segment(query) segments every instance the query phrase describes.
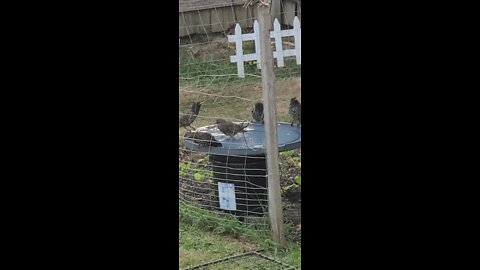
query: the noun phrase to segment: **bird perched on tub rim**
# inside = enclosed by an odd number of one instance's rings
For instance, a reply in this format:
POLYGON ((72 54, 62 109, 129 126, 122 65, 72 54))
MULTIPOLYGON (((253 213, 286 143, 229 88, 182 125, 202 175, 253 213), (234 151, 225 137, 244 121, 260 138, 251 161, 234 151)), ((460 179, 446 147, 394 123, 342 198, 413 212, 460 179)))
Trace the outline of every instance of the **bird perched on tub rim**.
POLYGON ((291 97, 289 108, 289 114, 292 119, 291 127, 294 123, 298 123, 298 126, 300 126, 301 120, 301 106, 300 102, 295 98, 297 97, 293 97, 292 99, 291 97))
POLYGON ((191 126, 192 124, 196 119, 199 113, 202 103, 200 102, 194 102, 191 107, 190 111, 185 112, 180 118, 179 123, 179 128, 182 127, 188 130, 188 131, 192 131, 188 128, 195 128, 191 126))

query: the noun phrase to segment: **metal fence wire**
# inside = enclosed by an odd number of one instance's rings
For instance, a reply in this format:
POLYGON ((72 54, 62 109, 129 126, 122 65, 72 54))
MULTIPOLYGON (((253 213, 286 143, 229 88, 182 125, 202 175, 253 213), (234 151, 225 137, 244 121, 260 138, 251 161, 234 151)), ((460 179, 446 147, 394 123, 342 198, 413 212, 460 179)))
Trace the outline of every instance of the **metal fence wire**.
MULTIPOLYGON (((239 78, 236 63, 231 63, 231 57, 236 54, 236 44, 228 41, 228 35, 233 35, 232 31, 238 23, 244 33, 252 31, 257 16, 252 8, 243 8, 244 1, 181 1, 180 3, 179 18, 179 198, 180 204, 179 215, 194 220, 202 220, 212 218, 228 222, 233 218, 241 222, 248 228, 269 232, 268 193, 266 159, 264 154, 247 154, 231 150, 236 142, 243 143, 244 135, 239 133, 228 139, 219 141, 226 144, 220 147, 208 145, 198 148, 202 141, 191 134, 209 133, 218 139, 223 134, 207 132, 203 128, 216 125, 216 120, 221 119, 242 125, 248 125, 249 133, 246 137, 251 138, 260 125, 253 113, 255 106, 262 101, 262 90, 261 71, 253 60, 245 64, 245 78, 239 78), (219 149, 228 153, 219 154, 219 149), (228 4, 216 5, 221 2, 228 4)), ((292 222, 294 227, 286 237, 300 242, 300 207, 301 203, 300 148, 280 153, 280 183, 282 190, 283 201, 273 206, 282 204, 285 222, 292 222)), ((275 72, 277 122, 284 122, 286 128, 290 128, 289 103, 294 96, 300 100, 301 66, 295 60, 287 58, 283 66, 277 66, 275 72)), ((277 5, 272 4, 273 16, 281 25, 281 30, 294 29, 295 17, 301 18, 301 6, 298 0, 281 0, 277 5)), ((245 54, 254 52, 256 48, 252 40, 243 44, 245 54)), ((289 49, 295 41, 284 36, 282 48, 289 49)))
POLYGON ((272 270, 276 269, 289 270, 294 270, 298 269, 294 267, 279 261, 268 256, 264 255, 256 251, 235 255, 212 261, 195 266, 182 269, 183 270, 192 270, 196 269, 201 270, 223 270, 227 269, 232 270, 272 270))

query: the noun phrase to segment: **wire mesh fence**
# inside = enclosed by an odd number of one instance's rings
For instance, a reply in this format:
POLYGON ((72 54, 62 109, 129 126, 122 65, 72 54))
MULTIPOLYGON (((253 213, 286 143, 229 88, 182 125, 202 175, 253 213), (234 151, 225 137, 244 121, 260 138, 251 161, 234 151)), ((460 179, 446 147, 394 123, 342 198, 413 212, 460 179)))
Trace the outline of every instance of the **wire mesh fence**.
MULTIPOLYGON (((246 227, 265 231, 269 231, 268 212, 268 189, 265 153, 257 150, 253 136, 262 126, 261 116, 255 114, 255 104, 262 101, 261 73, 254 61, 248 62, 245 68, 245 78, 238 78, 237 65, 231 62, 231 56, 236 54, 235 44, 229 42, 227 36, 233 33, 234 26, 238 23, 246 34, 252 30, 256 14, 252 9, 242 7, 245 1, 180 1, 179 24, 179 109, 179 195, 181 214, 193 219, 209 218, 222 222, 234 219, 246 227)), ((299 241, 301 182, 300 184, 301 156, 300 149, 280 152, 280 162, 281 178, 284 201, 285 219, 292 224, 293 239, 299 241)), ((301 66, 296 63, 295 59, 285 59, 284 66, 275 68, 276 86, 277 120, 286 126, 290 126, 289 104, 292 97, 301 98, 300 87, 301 66)), ((298 1, 282 0, 277 13, 284 29, 292 28, 294 17, 300 15, 300 6, 298 1)), ((251 42, 243 42, 244 53, 255 52, 255 44, 251 42)), ((295 42, 287 38, 283 41, 286 48, 295 42)))
POLYGON ((298 269, 287 264, 265 255, 259 252, 254 251, 227 257, 217 260, 212 261, 199 265, 183 269, 184 270, 192 270, 196 269, 203 270, 219 270, 230 269, 234 270, 238 269, 247 270, 249 269, 254 270, 272 270, 276 269, 289 270, 293 270, 298 269))

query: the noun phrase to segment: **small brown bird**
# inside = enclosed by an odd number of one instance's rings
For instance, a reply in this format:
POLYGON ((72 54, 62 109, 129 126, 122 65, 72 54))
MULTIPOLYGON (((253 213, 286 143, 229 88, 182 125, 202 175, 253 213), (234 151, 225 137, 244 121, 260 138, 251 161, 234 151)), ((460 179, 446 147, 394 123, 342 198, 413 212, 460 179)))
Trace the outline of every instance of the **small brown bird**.
POLYGON ((242 133, 246 132, 244 128, 248 127, 248 123, 246 126, 241 125, 222 119, 216 119, 216 123, 219 130, 226 135, 230 137, 234 137, 237 133, 242 133))
POLYGON ((264 108, 262 103, 261 102, 257 102, 252 110, 252 115, 253 119, 257 122, 261 122, 263 125, 264 121, 264 108))
POLYGON ((296 122, 298 122, 298 126, 300 126, 301 120, 301 106, 300 102, 295 98, 297 97, 293 97, 292 99, 291 97, 289 108, 289 114, 292 119, 291 127, 296 122))
POLYGON ((231 24, 230 25, 230 26, 227 30, 228 35, 235 35, 235 31, 236 25, 235 23, 231 24))
POLYGON ((186 138, 190 138, 191 139, 200 146, 209 147, 209 146, 216 147, 222 147, 222 144, 217 141, 214 136, 213 137, 210 133, 204 132, 200 132, 196 131, 198 132, 189 132, 185 133, 184 137, 186 138))
POLYGON ((182 115, 179 121, 179 128, 182 127, 190 131, 187 127, 192 127, 191 125, 196 119, 199 113, 201 105, 201 102, 196 102, 192 104, 191 110, 182 115))

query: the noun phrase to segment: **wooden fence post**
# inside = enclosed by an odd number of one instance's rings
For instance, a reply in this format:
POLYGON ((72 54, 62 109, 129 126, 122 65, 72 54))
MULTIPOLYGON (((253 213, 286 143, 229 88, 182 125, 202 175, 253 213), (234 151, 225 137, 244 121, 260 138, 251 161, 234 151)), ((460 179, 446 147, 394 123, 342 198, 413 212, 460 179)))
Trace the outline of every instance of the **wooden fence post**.
POLYGON ((264 111, 266 142, 266 150, 268 181, 268 204, 269 214, 273 239, 282 246, 285 245, 282 203, 280 186, 277 133, 275 94, 275 79, 273 71, 273 55, 271 46, 270 31, 271 19, 270 21, 269 7, 257 4, 259 26, 260 30, 260 47, 262 83, 263 87, 264 111))

